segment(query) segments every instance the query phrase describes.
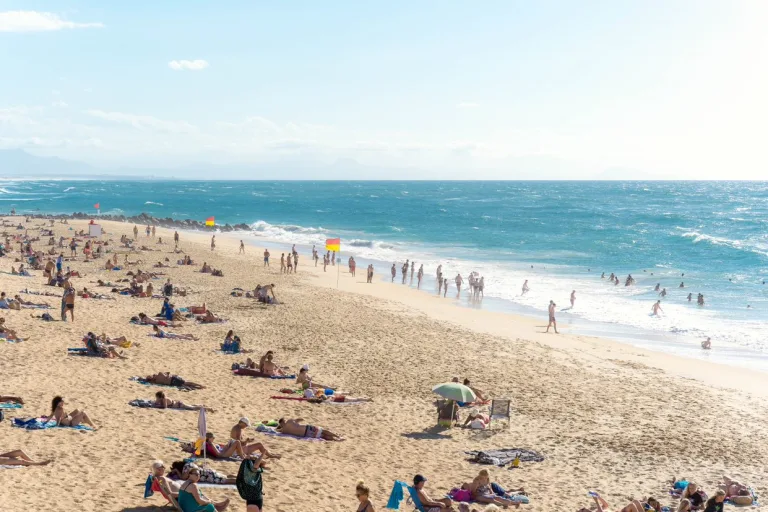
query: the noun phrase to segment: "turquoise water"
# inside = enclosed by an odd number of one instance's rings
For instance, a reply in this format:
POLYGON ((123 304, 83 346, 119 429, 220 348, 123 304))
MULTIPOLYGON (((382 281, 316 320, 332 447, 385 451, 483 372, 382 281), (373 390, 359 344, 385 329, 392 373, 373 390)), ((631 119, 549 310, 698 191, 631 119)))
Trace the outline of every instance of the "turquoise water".
POLYGON ((567 313, 576 318, 673 336, 691 345, 710 335, 718 346, 768 353, 768 285, 762 284, 768 277, 768 182, 234 182, 166 181, 6 181, 0 183, 0 210, 58 213, 93 212, 93 203, 100 202, 102 213, 127 215, 146 212, 155 216, 202 220, 214 215, 218 223, 248 223, 256 229, 252 236, 287 244, 322 245, 325 238, 341 236, 343 252, 388 265, 410 259, 425 265, 425 274, 431 278, 440 263, 448 276, 476 271, 485 277, 487 297, 535 310, 544 310, 551 298, 564 307, 572 290, 577 290, 576 306, 567 313), (665 314, 659 318, 649 316, 651 303, 658 298, 653 288, 658 282, 670 293, 662 302, 665 314), (599 275, 615 272, 623 282, 614 287, 599 275), (528 279, 532 292, 520 297, 522 280, 528 279), (623 281, 630 272, 638 285, 624 288, 623 281), (707 306, 696 307, 695 296, 703 292, 707 306), (686 294, 693 293, 695 301, 687 303, 686 294))

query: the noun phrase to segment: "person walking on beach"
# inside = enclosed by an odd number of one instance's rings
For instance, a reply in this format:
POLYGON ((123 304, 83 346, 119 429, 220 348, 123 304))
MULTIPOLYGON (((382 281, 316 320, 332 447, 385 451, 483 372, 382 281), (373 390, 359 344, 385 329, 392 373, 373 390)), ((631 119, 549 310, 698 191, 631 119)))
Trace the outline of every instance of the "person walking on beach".
POLYGON ((134 239, 137 239, 138 237, 138 229, 136 225, 134 225, 133 230, 134 235, 134 239))
POLYGON ((294 272, 295 274, 298 270, 298 263, 299 255, 296 251, 293 256, 294 262, 294 272))
POLYGON ((287 274, 292 273, 294 269, 293 268, 292 255, 288 253, 286 260, 286 272, 287 274))
POLYGON ((179 240, 179 235, 177 231, 175 231, 174 234, 174 238, 175 248, 178 248, 179 240))
POLYGON ((444 299, 447 295, 448 283, 448 279, 447 277, 443 279, 443 287, 444 291, 443 293, 444 299))
POLYGON ((438 282, 440 283, 442 280, 442 265, 439 265, 437 268, 436 274, 438 282))
POLYGON ((351 255, 348 261, 349 274, 350 273, 354 278, 355 274, 355 262, 353 257, 351 255))
POLYGON ((328 263, 328 256, 327 253, 324 257, 324 264, 323 269, 325 273, 328 263))
POLYGON ((56 266, 57 272, 61 272, 62 271, 63 263, 63 253, 62 253, 57 257, 56 262, 56 266))
POLYGON ((657 300, 657 302, 653 304, 652 309, 652 316, 660 316, 659 313, 664 311, 661 307, 660 300, 657 300))
POLYGON ((524 295, 529 291, 528 280, 526 279, 523 284, 522 288, 522 292, 521 295, 524 295))
POLYGON ((576 298, 575 293, 576 293, 574 289, 570 295, 570 299, 571 309, 574 307, 576 298))
POLYGON ((268 250, 268 249, 265 248, 263 256, 264 262, 264 267, 269 267, 269 260, 270 254, 268 250))
POLYGON ((156 237, 156 228, 153 224, 151 231, 151 235, 153 239, 154 238, 156 237))
POLYGON ((285 272, 286 267, 285 260, 285 253, 282 253, 280 262, 281 264, 281 268, 280 270, 281 274, 285 272))
POLYGON ((405 283, 407 277, 409 266, 409 260, 406 260, 406 261, 401 270, 402 272, 402 284, 406 284, 405 283))
POLYGON ((396 265, 394 262, 391 268, 391 282, 393 283, 396 276, 396 265))
POLYGON ((463 283, 463 279, 460 273, 458 273, 455 279, 455 282, 457 290, 457 297, 461 296, 460 295, 461 286, 463 283))
POLYGON ((146 235, 148 239, 151 235, 151 226, 148 224, 145 229, 146 235))
POLYGON ((215 235, 212 235, 211 240, 211 251, 214 251, 215 247, 215 235))
POLYGON ((481 299, 484 298, 484 278, 485 277, 481 276, 478 285, 477 290, 481 299))
POLYGON ((62 321, 66 321, 66 312, 69 311, 72 323, 74 321, 74 309, 75 297, 76 293, 74 287, 73 287, 67 283, 64 294, 62 298, 62 321))
POLYGON ((336 250, 332 251, 331 260, 331 265, 334 266, 335 266, 336 254, 336 250))
POLYGON ((369 264, 367 271, 367 283, 372 283, 373 276, 374 274, 374 268, 372 264, 369 264))
POLYGON ((316 250, 314 246, 313 247, 313 258, 316 268, 318 265, 319 259, 319 255, 317 250, 316 250))
POLYGON ((441 277, 439 277, 438 280, 438 296, 441 294, 443 285, 443 281, 441 277))
POLYGON ((423 264, 421 264, 417 274, 417 289, 420 289, 420 285, 423 277, 423 264))
POLYGON ((242 240, 240 240, 239 253, 239 254, 243 254, 245 251, 245 249, 244 244, 242 240))
POLYGON ((559 334, 556 323, 555 312, 556 305, 551 299, 548 310, 549 316, 549 320, 548 325, 545 332, 549 332, 550 327, 553 326, 554 328, 554 333, 559 334))

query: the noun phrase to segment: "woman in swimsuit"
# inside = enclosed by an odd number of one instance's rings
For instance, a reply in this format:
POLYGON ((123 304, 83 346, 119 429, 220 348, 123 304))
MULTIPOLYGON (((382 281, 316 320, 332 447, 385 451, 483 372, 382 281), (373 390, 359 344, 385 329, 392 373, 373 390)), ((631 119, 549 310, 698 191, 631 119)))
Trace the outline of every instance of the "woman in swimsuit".
POLYGON ((180 334, 176 333, 166 332, 160 329, 158 325, 153 325, 154 336, 158 338, 177 339, 197 341, 200 339, 191 334, 180 334))
POLYGON ((363 481, 359 481, 356 486, 356 496, 361 504, 358 507, 356 512, 375 512, 375 509, 369 499, 369 495, 370 491, 363 481))
POLYGON ((188 475, 189 479, 182 484, 179 490, 178 500, 177 500, 182 512, 221 512, 227 508, 230 500, 228 499, 218 503, 215 503, 201 494, 196 484, 200 481, 200 469, 197 467, 191 467, 188 475))
POLYGON ((214 410, 200 405, 195 405, 193 404, 189 405, 185 404, 181 401, 176 401, 166 398, 164 391, 158 391, 155 395, 154 407, 162 409, 167 409, 167 408, 183 410, 197 410, 204 409, 209 412, 214 412, 214 410))
POLYGON ((329 386, 324 385, 319 383, 313 382, 312 378, 308 374, 308 368, 306 365, 300 369, 299 374, 296 382, 302 386, 302 389, 306 389, 313 388, 313 389, 320 388, 335 390, 336 388, 329 386))
POLYGON ((75 427, 83 423, 95 429, 96 427, 91 420, 85 411, 74 410, 70 413, 67 413, 64 408, 65 403, 64 398, 60 396, 56 396, 52 401, 51 412, 51 418, 55 420, 57 426, 62 426, 75 427))
POLYGON ((50 464, 53 460, 35 461, 32 459, 22 450, 14 450, 4 453, 0 453, 0 466, 41 466, 50 464))

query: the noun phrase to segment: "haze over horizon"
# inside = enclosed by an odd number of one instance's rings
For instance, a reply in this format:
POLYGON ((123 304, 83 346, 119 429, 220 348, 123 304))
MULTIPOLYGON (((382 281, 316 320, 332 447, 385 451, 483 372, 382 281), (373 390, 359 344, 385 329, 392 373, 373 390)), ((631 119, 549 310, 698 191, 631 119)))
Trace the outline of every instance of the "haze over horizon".
MULTIPOLYGON (((173 174, 176 169, 191 173, 189 177, 287 179, 599 179, 762 179, 768 165, 761 138, 768 113, 768 69, 759 65, 768 49, 768 3, 758 1, 544 2, 534 3, 491 1, 478 6, 459 2, 390 3, 383 5, 292 3, 288 5, 257 5, 239 0, 213 5, 190 5, 174 0, 160 4, 139 1, 129 6, 80 0, 66 1, 0 1, 0 52, 5 80, 0 81, 0 150, 23 150, 32 155, 84 163, 101 173, 173 174)), ((0 175, 6 175, 14 158, 0 151, 0 175)), ((60 161, 48 160, 54 174, 60 161)))

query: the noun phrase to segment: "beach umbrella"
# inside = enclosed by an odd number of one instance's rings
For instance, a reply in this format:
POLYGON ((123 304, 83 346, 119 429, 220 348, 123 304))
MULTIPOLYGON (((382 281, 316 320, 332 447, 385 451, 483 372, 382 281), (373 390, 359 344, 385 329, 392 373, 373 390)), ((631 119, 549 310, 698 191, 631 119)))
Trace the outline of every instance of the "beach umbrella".
POLYGON ((476 400, 476 395, 470 388, 462 384, 455 382, 450 382, 437 385, 431 390, 435 393, 444 398, 460 402, 472 402, 476 400))
POLYGON ((201 450, 203 454, 204 462, 206 457, 206 446, 207 420, 206 411, 204 407, 200 407, 199 411, 198 420, 198 432, 202 443, 201 446, 201 450))

